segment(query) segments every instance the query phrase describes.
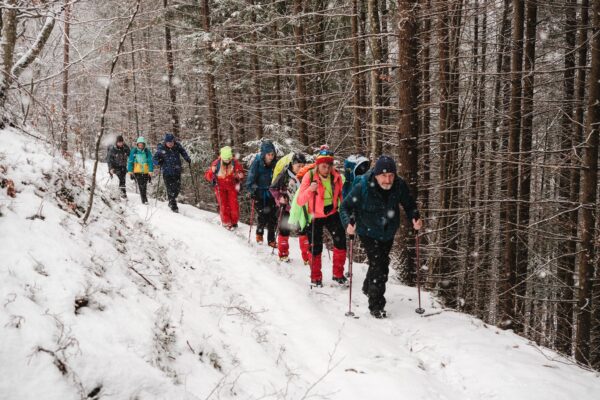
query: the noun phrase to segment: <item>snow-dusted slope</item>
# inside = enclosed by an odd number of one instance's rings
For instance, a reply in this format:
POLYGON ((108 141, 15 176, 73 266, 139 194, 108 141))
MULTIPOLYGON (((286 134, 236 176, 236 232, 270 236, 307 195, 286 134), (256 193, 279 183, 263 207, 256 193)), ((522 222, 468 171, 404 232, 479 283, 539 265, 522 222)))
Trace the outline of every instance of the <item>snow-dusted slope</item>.
MULTIPOLYGON (((355 294, 353 307, 360 319, 346 318, 348 291, 327 285, 318 291, 309 289, 308 268, 299 261, 297 243, 291 239, 293 263, 280 265, 268 248, 247 243, 248 226, 242 225, 235 234, 218 227, 217 216, 182 204, 180 214, 173 214, 160 201, 143 207, 133 189, 128 202, 115 202, 110 198, 116 184, 102 175, 91 224, 81 227, 77 206, 85 206, 87 192, 81 187, 82 179, 66 161, 49 156, 45 147, 13 132, 1 131, 0 136, 0 175, 13 179, 19 192, 13 200, 0 191, 0 377, 0 398, 5 399, 229 399, 296 399, 319 398, 342 399, 596 399, 600 394, 600 377, 564 362, 549 350, 537 348, 521 338, 461 314, 436 310, 427 296, 424 302, 431 316, 423 318, 414 313, 416 291, 393 282, 387 285, 389 320, 374 320, 367 314, 366 299, 358 289, 367 267, 355 264, 355 294)), ((330 263, 325 255, 324 274, 328 282, 330 263)))

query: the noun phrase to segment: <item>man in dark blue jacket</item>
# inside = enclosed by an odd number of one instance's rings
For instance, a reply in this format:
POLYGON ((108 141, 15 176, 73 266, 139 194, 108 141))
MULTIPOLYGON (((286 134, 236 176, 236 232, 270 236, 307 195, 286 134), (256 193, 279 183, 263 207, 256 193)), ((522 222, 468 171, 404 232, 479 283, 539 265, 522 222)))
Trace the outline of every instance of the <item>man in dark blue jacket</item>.
POLYGON ((180 143, 175 140, 174 134, 166 133, 163 143, 158 144, 156 152, 153 158, 154 165, 160 166, 167 192, 169 202, 169 206, 173 212, 178 212, 178 208, 176 200, 180 191, 181 183, 181 175, 182 167, 181 156, 188 164, 192 163, 190 157, 180 143))
POLYGON ((399 204, 402 205, 415 230, 421 229, 422 224, 416 204, 410 194, 408 186, 401 178, 396 175, 396 165, 393 159, 387 156, 381 156, 377 161, 374 168, 361 177, 348 196, 344 198, 340 211, 342 222, 346 228, 346 232, 350 235, 358 234, 367 254, 369 266, 362 290, 368 296, 370 313, 376 318, 385 318, 385 285, 387 281, 390 261, 389 257, 395 234, 400 225, 400 215, 399 204), (355 225, 350 224, 352 215, 355 219, 355 225))
POLYGON ((268 141, 264 141, 261 145, 260 155, 256 156, 249 169, 246 181, 246 187, 251 196, 254 200, 258 216, 258 221, 256 231, 256 240, 259 244, 263 242, 264 229, 267 228, 268 232, 268 244, 272 247, 276 248, 275 233, 277 222, 277 213, 275 203, 272 195, 269 190, 272 180, 273 173, 276 162, 276 150, 272 142, 268 141))

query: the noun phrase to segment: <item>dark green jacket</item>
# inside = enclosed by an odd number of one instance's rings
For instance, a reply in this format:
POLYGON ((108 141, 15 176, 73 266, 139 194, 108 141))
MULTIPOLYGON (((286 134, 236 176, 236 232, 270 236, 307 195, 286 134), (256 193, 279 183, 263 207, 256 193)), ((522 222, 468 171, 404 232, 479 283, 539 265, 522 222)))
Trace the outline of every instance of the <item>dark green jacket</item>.
POLYGON ((352 214, 356 221, 356 231, 359 236, 367 236, 376 240, 385 241, 393 240, 394 236, 400 225, 400 214, 399 205, 402 205, 409 221, 419 218, 419 213, 415 202, 411 195, 408 187, 402 178, 396 176, 391 189, 386 194, 380 187, 371 171, 363 175, 347 197, 345 197, 340 208, 340 217, 345 228, 349 224, 352 214))

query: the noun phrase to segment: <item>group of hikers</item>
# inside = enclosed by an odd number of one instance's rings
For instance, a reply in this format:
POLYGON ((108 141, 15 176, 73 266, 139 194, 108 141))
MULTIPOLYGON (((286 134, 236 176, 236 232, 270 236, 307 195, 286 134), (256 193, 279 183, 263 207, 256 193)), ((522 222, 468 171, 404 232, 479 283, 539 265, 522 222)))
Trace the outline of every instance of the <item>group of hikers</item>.
POLYGON ((127 174, 137 183, 142 203, 148 205, 147 184, 151 182, 154 171, 154 166, 159 166, 164 180, 170 209, 174 212, 178 212, 177 199, 181 186, 182 158, 190 165, 191 160, 188 154, 180 143, 176 141, 173 134, 166 133, 163 142, 159 143, 154 156, 148 147, 144 137, 138 137, 134 146, 131 150, 121 135, 117 136, 115 144, 109 147, 107 154, 107 162, 110 176, 117 175, 122 198, 127 198, 126 189, 126 178, 127 174))
MULTIPOLYGON (((344 161, 344 171, 340 172, 335 166, 334 153, 326 146, 322 146, 310 164, 306 155, 299 152, 292 152, 279 159, 273 142, 263 140, 259 153, 254 158, 246 176, 244 169, 228 145, 220 149, 219 157, 211 163, 204 176, 212 186, 217 200, 222 226, 230 230, 237 228, 239 219, 238 196, 244 186, 252 202, 251 220, 257 212, 256 243, 263 244, 266 229, 268 246, 278 250, 279 260, 289 262, 289 237, 294 232, 298 238, 304 264, 310 266, 311 285, 321 287, 323 282, 322 267, 323 237, 325 228, 333 241, 332 280, 343 286, 348 282, 344 272, 346 260, 346 235, 359 237, 368 259, 369 268, 361 290, 368 297, 370 314, 376 318, 386 318, 385 289, 389 271, 390 253, 395 235, 400 226, 400 204, 415 230, 421 229, 422 223, 417 206, 404 180, 397 175, 396 162, 390 157, 384 155, 378 158, 371 169, 368 158, 361 156, 351 156, 344 161)), ((126 198, 125 179, 127 172, 137 182, 143 204, 148 202, 146 185, 150 180, 155 166, 159 166, 164 179, 171 210, 177 212, 177 198, 180 189, 182 165, 181 157, 190 164, 190 156, 172 134, 167 133, 153 156, 142 137, 138 138, 135 146, 131 151, 120 136, 109 150, 107 160, 110 174, 118 176, 121 195, 126 198)))

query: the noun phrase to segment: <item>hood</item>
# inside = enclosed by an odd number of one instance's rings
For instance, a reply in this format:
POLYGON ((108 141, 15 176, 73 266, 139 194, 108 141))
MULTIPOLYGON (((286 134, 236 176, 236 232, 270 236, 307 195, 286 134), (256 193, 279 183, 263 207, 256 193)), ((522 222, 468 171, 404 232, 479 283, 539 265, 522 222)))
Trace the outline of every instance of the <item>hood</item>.
POLYGON ((358 175, 362 175, 362 174, 357 174, 357 171, 364 170, 363 174, 367 171, 368 171, 370 164, 370 163, 369 159, 363 156, 358 156, 360 157, 357 157, 355 166, 353 170, 353 174, 356 176, 358 175), (366 163, 366 166, 362 166, 362 165, 366 163))
POLYGON ((274 153, 276 156, 276 152, 275 147, 271 141, 265 141, 261 143, 260 154, 261 158, 264 158, 267 153, 274 153))

